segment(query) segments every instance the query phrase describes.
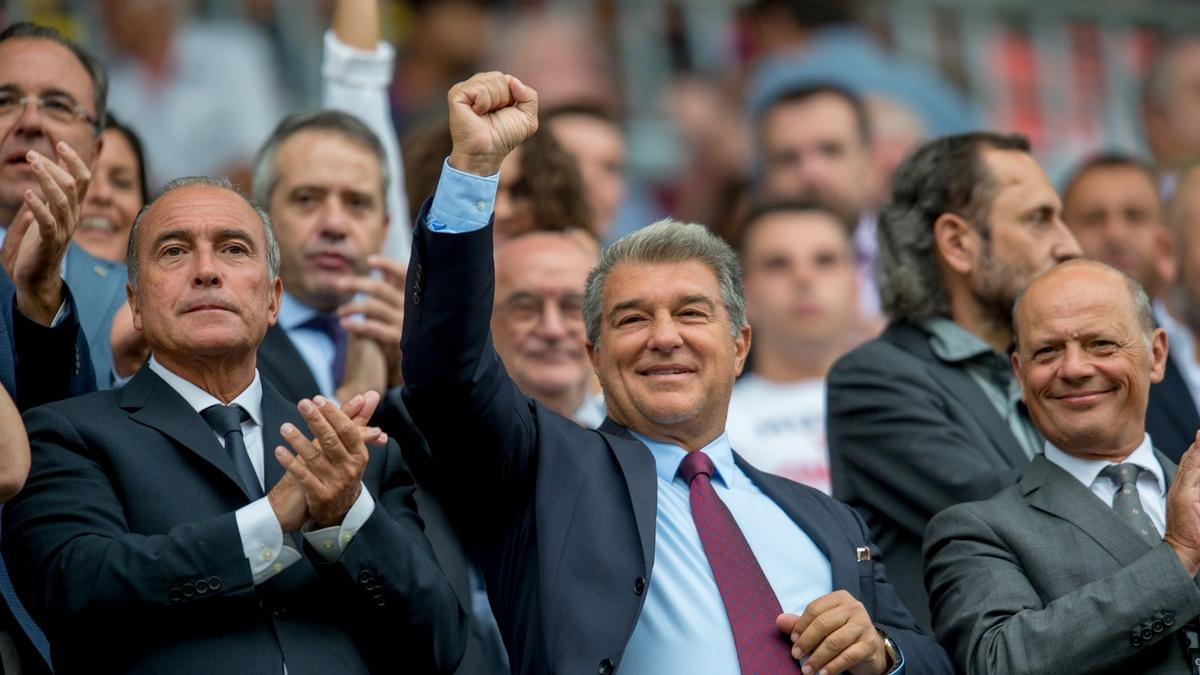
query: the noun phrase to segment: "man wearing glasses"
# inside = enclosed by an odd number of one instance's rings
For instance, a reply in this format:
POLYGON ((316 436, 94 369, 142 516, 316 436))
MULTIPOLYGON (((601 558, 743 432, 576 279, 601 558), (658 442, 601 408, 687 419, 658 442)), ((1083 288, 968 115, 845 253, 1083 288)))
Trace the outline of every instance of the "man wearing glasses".
MULTIPOLYGON (((0 378, 22 409, 95 389, 95 379, 79 317, 79 306, 60 274, 90 176, 89 168, 99 150, 106 82, 100 64, 55 31, 30 24, 14 24, 0 35, 0 241, 0 365, 0 378)), ((45 640, 16 602, 6 572, 0 568, 0 664, 6 672, 48 672, 45 640)))

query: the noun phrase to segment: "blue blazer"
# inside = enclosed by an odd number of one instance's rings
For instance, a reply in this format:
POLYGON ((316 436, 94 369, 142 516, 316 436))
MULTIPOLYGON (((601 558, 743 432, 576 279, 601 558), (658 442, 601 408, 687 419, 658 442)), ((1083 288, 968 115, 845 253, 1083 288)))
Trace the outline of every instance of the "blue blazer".
MULTIPOLYGON (((643 606, 645 589, 653 574, 657 491, 654 461, 649 449, 609 419, 599 430, 584 429, 523 396, 508 377, 491 343, 489 328, 493 294, 492 237, 491 227, 467 234, 432 234, 425 224, 426 204, 416 227, 408 280, 403 347, 406 403, 414 421, 426 436, 436 458, 457 475, 449 502, 468 510, 490 597, 515 673, 610 673, 617 669, 643 606)), ((845 589, 862 601, 875 621, 902 647, 909 673, 952 673, 947 656, 932 639, 920 633, 885 577, 883 566, 873 560, 857 561, 856 548, 869 546, 865 524, 852 510, 811 488, 757 471, 736 455, 737 464, 829 555, 834 589, 845 589)))
POLYGON ((125 264, 102 259, 88 253, 73 242, 69 246, 65 260, 65 278, 75 297, 80 325, 90 348, 90 357, 99 388, 111 388, 113 381, 113 365, 110 335, 114 316, 126 299, 127 270, 125 264))

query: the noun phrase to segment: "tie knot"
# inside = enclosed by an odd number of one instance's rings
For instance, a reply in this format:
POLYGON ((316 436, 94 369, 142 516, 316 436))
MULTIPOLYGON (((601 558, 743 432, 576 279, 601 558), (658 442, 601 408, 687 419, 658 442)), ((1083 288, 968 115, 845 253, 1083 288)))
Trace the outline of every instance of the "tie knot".
POLYGON ((1100 475, 1109 479, 1119 487, 1126 484, 1132 483, 1136 483, 1137 478, 1141 471, 1140 467, 1131 463, 1123 463, 1105 467, 1101 472, 1100 475))
POLYGON ((232 405, 228 406, 219 404, 208 407, 201 412, 202 416, 212 429, 224 437, 232 431, 240 431, 242 423, 250 419, 249 413, 239 405, 232 405))
POLYGON ((710 457, 701 451, 688 452, 681 463, 678 470, 679 475, 690 485, 693 479, 697 476, 702 474, 708 476, 710 480, 715 472, 715 467, 710 457))

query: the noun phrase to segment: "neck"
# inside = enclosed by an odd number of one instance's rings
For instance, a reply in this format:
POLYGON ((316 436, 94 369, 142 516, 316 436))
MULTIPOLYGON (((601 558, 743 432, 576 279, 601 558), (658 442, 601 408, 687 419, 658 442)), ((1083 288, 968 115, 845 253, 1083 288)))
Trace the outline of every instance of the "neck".
POLYGON ((1011 324, 1007 319, 1001 317, 998 312, 983 306, 968 292, 950 293, 951 312, 949 317, 960 326, 985 342, 997 353, 1003 355, 1007 354, 1013 340, 1011 324))
POLYGON ((619 410, 609 409, 609 417, 622 426, 652 440, 675 445, 688 452, 696 451, 706 446, 721 435, 724 430, 725 414, 720 415, 721 425, 716 425, 711 421, 714 416, 701 414, 690 420, 674 424, 661 424, 641 418, 640 423, 633 423, 622 415, 619 410))
POLYGON ((1116 463, 1125 462, 1131 454, 1139 448, 1144 438, 1144 428, 1138 430, 1138 434, 1111 447, 1107 448, 1099 447, 1095 444, 1086 444, 1079 450, 1067 450, 1059 446, 1066 453, 1087 460, 1101 460, 1116 463))
POLYGON ((154 357, 162 366, 205 391, 227 405, 250 386, 255 375, 256 354, 213 357, 192 358, 188 356, 161 353, 155 352, 154 357))
POLYGON ((783 383, 814 379, 822 379, 827 375, 833 364, 843 352, 839 340, 819 341, 790 340, 790 344, 765 339, 756 342, 754 356, 754 374, 772 382, 783 383))

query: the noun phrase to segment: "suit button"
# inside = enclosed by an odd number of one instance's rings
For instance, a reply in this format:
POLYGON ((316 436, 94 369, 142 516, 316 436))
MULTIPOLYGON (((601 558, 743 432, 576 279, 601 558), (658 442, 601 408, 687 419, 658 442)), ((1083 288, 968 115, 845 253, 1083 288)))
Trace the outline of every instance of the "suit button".
POLYGON ((1141 629, 1140 636, 1144 641, 1150 640, 1154 635, 1154 633, 1149 626, 1146 626, 1141 629))
POLYGON ((216 576, 210 576, 207 581, 210 590, 215 591, 219 590, 221 587, 221 580, 216 576))
POLYGON ((202 594, 207 593, 210 589, 209 585, 205 579, 200 579, 195 582, 195 588, 197 593, 202 594))
POLYGON ((194 585, 190 582, 187 582, 182 585, 181 589, 182 593, 185 598, 191 598, 196 594, 196 590, 194 585))
POLYGON ((277 607, 272 610, 272 615, 278 619, 285 618, 288 614, 287 608, 283 607, 277 607))
POLYGON ((598 670, 599 675, 610 675, 613 671, 613 664, 611 660, 606 658, 600 662, 598 670))
POLYGON ((1139 636, 1135 634, 1135 635, 1131 636, 1130 640, 1131 646, 1135 648, 1139 648, 1142 644, 1142 640, 1139 636))
POLYGON ((636 595, 642 595, 645 589, 645 582, 644 578, 639 576, 635 579, 634 586, 634 591, 636 595))
POLYGON ((1151 627, 1154 633, 1162 633, 1164 629, 1164 622, 1160 620, 1156 620, 1152 622, 1151 627))
POLYGON ((359 572, 358 578, 359 582, 365 584, 373 579, 373 575, 371 571, 365 569, 359 572))
POLYGON ((1168 612, 1163 614, 1162 620, 1164 625, 1169 628, 1173 626, 1175 622, 1175 618, 1172 614, 1168 612))
POLYGON ((182 593, 178 587, 172 587, 169 591, 168 596, 169 600, 174 603, 180 602, 183 598, 182 593))
POLYGON ((418 306, 421 304, 421 295, 414 290, 411 300, 411 304, 418 306))

